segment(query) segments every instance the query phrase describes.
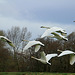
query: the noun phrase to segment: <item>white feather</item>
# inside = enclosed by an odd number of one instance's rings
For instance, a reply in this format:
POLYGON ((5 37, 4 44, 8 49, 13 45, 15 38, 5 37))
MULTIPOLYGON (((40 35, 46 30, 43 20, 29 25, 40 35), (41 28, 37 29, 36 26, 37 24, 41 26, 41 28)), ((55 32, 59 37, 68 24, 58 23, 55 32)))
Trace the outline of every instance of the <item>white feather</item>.
POLYGON ((10 46, 15 47, 15 45, 11 42, 13 41, 11 41, 7 38, 4 36, 0 36, 0 39, 3 41, 7 42, 10 46))
POLYGON ((36 45, 35 48, 35 52, 37 52, 40 48, 41 46, 40 45, 36 45))
POLYGON ((50 33, 53 34, 53 38, 55 38, 59 40, 63 40, 67 41, 68 39, 69 38, 65 38, 67 37, 60 34, 58 34, 54 32, 50 33))
MULTIPOLYGON (((39 41, 29 41, 28 44, 26 45, 23 50, 26 50, 32 46, 41 45, 44 46, 44 44, 39 41)), ((40 46, 38 46, 35 48, 35 52, 37 52, 39 48, 40 49, 40 46), (37 47, 38 47, 38 48, 37 47), (37 49, 37 50, 36 50, 37 49)))
POLYGON ((63 52, 59 54, 58 57, 59 57, 70 54, 74 54, 74 52, 69 50, 64 50, 66 51, 61 51, 63 52))
POLYGON ((43 51, 39 54, 41 54, 41 60, 45 60, 46 62, 46 56, 45 58, 46 55, 44 51, 43 51))
POLYGON ((63 51, 59 50, 57 50, 63 52, 59 54, 58 57, 60 57, 66 55, 70 55, 70 64, 73 65, 75 61, 75 54, 74 56, 75 52, 68 50, 63 51))
POLYGON ((52 58, 57 56, 59 54, 47 54, 46 56, 46 60, 47 62, 52 58))
POLYGON ((37 60, 45 64, 49 63, 47 64, 51 65, 52 64, 48 62, 51 58, 57 56, 57 54, 47 54, 46 56, 43 50, 41 53, 41 58, 39 59, 35 57, 32 57, 32 58, 37 60))
POLYGON ((61 33, 66 34, 65 30, 59 27, 53 27, 49 29, 49 27, 44 27, 44 26, 41 28, 47 28, 47 30, 43 33, 44 34, 40 37, 43 38, 47 36, 51 36, 49 35, 53 32, 57 32, 62 34, 61 35, 63 34, 61 33))
POLYGON ((74 55, 70 55, 70 63, 72 66, 75 62, 75 55, 73 54, 74 55))

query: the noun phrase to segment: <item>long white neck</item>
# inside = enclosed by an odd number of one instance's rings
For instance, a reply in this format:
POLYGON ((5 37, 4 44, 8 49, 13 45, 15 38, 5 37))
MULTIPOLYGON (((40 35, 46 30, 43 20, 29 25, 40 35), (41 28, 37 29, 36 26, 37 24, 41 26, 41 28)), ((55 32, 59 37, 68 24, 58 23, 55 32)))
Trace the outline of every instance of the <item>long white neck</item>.
POLYGON ((21 40, 24 41, 29 42, 29 40, 21 40))
POLYGON ((41 26, 41 28, 51 29, 50 28, 50 27, 41 26))
MULTIPOLYGON (((44 60, 36 58, 32 56, 30 57, 41 62, 44 64, 47 64, 47 62, 44 60)), ((49 64, 50 63, 48 63, 48 64, 49 64)))
POLYGON ((37 60, 39 60, 39 59, 32 56, 30 57, 37 60))
POLYGON ((54 38, 54 35, 50 35, 52 36, 46 36, 49 37, 54 38))

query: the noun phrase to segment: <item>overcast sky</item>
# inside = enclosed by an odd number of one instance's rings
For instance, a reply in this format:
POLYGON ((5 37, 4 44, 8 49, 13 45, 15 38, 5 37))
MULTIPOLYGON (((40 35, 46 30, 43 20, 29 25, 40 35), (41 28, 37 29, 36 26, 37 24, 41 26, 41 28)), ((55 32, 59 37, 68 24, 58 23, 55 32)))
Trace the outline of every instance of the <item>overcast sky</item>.
POLYGON ((32 38, 35 38, 39 36, 37 35, 41 35, 45 30, 46 29, 40 29, 40 26, 51 26, 49 27, 57 26, 62 28, 66 30, 68 34, 74 31, 75 31, 75 22, 73 22, 75 19, 75 0, 0 0, 0 29, 5 30, 9 29, 13 26, 18 26, 22 28, 22 27, 26 27, 28 28, 28 32, 29 30, 32 34, 32 38))

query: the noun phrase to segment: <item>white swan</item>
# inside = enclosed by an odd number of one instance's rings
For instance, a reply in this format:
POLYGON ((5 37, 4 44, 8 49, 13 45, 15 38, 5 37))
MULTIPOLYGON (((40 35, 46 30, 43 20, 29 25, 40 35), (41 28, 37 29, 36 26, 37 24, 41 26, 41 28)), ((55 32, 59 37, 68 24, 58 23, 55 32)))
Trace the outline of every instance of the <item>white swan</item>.
POLYGON ((70 63, 72 66, 75 62, 75 54, 74 56, 75 52, 68 50, 62 51, 58 49, 57 51, 63 52, 59 54, 58 57, 60 57, 66 55, 70 55, 70 63))
POLYGON ((41 62, 44 64, 48 64, 47 63, 50 65, 52 64, 48 62, 50 61, 49 60, 52 58, 57 56, 57 54, 48 54, 46 55, 43 50, 41 53, 41 58, 39 59, 35 57, 32 56, 30 57, 41 62))
POLYGON ((61 34, 58 34, 54 32, 50 33, 54 35, 52 36, 48 36, 51 37, 55 38, 59 40, 63 40, 68 41, 68 37, 67 39, 66 36, 62 36, 61 34))
MULTIPOLYGON (((24 48, 23 50, 26 50, 32 46, 35 46, 35 52, 36 52, 40 49, 41 45, 44 46, 44 44, 39 41, 34 41, 36 40, 32 41, 28 41, 28 43, 24 48)), ((24 40, 22 41, 26 41, 28 40, 24 40)))
POLYGON ((41 28, 47 28, 47 30, 43 33, 44 34, 40 37, 43 38, 50 35, 52 32, 56 32, 62 34, 60 35, 66 36, 66 34, 67 34, 65 30, 59 27, 55 27, 49 28, 50 27, 41 26, 41 28))
POLYGON ((11 41, 7 38, 4 36, 0 36, 0 39, 3 41, 7 42, 10 46, 15 47, 15 45, 11 42, 13 41, 11 41))

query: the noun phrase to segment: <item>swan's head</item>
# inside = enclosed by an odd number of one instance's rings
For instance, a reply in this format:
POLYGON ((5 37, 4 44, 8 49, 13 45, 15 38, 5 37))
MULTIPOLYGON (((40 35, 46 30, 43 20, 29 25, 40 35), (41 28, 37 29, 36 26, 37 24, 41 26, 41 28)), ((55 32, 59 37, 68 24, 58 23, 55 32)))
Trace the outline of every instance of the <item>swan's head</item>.
POLYGON ((46 28, 43 26, 39 27, 42 28, 46 28))
POLYGON ((50 27, 41 26, 40 28, 45 28, 50 29, 50 27))
POLYGON ((35 59, 34 58, 36 57, 31 56, 31 58, 35 59))
POLYGON ((24 40, 24 39, 21 41, 25 41, 30 42, 28 40, 24 40))
POLYGON ((62 52, 64 51, 58 49, 57 51, 62 52))

